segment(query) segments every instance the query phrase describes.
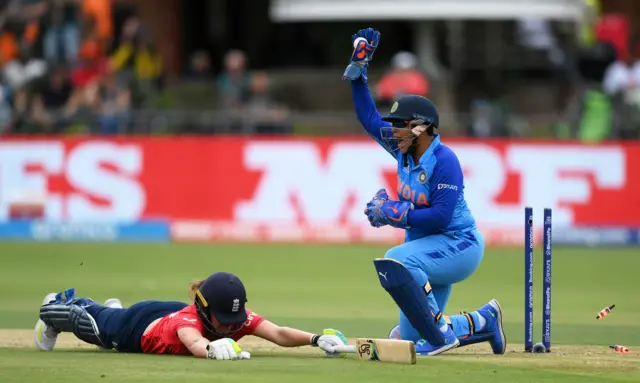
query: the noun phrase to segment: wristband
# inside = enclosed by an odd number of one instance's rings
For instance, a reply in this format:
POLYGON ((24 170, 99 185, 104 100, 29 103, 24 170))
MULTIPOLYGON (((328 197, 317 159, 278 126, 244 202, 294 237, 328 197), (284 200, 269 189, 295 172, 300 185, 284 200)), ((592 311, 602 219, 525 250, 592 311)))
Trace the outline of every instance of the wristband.
POLYGON ((209 343, 206 347, 207 353, 207 359, 215 359, 215 355, 212 348, 211 349, 210 345, 209 343))
POLYGON ((311 346, 316 347, 318 346, 318 341, 320 337, 320 335, 313 335, 310 342, 311 346))

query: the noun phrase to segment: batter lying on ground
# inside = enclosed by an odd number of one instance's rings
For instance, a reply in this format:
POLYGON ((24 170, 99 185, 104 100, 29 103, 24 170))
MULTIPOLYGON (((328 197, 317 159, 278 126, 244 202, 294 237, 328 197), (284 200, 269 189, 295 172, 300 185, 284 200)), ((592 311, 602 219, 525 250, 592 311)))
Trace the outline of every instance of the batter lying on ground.
POLYGON ((334 346, 346 344, 347 340, 340 331, 329 329, 324 330, 324 335, 318 335, 292 328, 278 326, 244 307, 247 301, 245 287, 238 277, 229 273, 219 272, 211 275, 205 280, 190 284, 191 304, 173 301, 143 301, 124 309, 118 299, 108 299, 103 306, 88 298, 76 298, 74 289, 69 289, 64 292, 48 294, 40 308, 40 318, 36 324, 34 336, 36 346, 42 351, 53 351, 60 332, 72 332, 82 341, 107 349, 114 349, 120 352, 158 354, 191 355, 202 358, 221 360, 250 359, 250 353, 241 350, 236 341, 247 335, 254 335, 283 347, 315 346, 321 348, 328 357, 339 357, 340 353, 334 352, 334 346))

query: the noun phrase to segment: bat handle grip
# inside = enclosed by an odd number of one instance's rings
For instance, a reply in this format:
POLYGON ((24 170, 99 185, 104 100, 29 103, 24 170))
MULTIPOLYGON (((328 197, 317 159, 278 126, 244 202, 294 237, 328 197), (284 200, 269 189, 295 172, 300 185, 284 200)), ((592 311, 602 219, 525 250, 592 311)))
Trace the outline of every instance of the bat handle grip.
POLYGON ((338 346, 334 347, 335 351, 341 353, 355 353, 356 351, 356 346, 354 345, 340 345, 342 346, 338 346))

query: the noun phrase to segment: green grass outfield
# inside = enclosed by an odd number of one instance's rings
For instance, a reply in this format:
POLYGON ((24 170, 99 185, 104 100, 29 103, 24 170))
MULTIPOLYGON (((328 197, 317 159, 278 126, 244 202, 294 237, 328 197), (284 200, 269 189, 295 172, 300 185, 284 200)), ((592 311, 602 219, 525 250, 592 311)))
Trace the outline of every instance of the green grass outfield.
MULTIPOLYGON (((187 285, 191 280, 205 277, 215 271, 232 271, 242 278, 248 289, 248 307, 277 323, 316 332, 328 327, 337 328, 350 337, 385 337, 397 320, 397 310, 388 294, 380 287, 371 259, 384 255, 385 248, 372 246, 160 244, 47 244, 0 243, 0 382, 62 381, 68 382, 107 381, 217 381, 304 382, 350 381, 385 382, 437 380, 448 382, 611 382, 640 381, 640 302, 637 276, 640 269, 640 249, 612 249, 554 248, 552 306, 552 354, 523 354, 523 255, 521 249, 488 249, 480 269, 468 280, 454 287, 447 314, 473 310, 495 296, 503 305, 505 327, 509 344, 505 356, 493 356, 486 344, 471 349, 462 348, 438 357, 420 358, 417 366, 403 366, 346 359, 327 359, 317 349, 305 348, 296 350, 275 348, 249 337, 242 344, 253 354, 250 361, 218 362, 192 358, 120 354, 79 347, 72 336, 63 337, 56 352, 45 353, 34 350, 31 331, 37 319, 37 308, 46 293, 74 286, 79 294, 100 301, 118 296, 126 306, 145 299, 187 300, 187 285), (610 304, 616 304, 614 311, 602 320, 594 319, 599 310, 610 304), (607 346, 612 344, 621 344, 630 348, 630 354, 617 354, 607 346)), ((537 248, 535 270, 535 340, 541 340, 541 251, 537 248)))

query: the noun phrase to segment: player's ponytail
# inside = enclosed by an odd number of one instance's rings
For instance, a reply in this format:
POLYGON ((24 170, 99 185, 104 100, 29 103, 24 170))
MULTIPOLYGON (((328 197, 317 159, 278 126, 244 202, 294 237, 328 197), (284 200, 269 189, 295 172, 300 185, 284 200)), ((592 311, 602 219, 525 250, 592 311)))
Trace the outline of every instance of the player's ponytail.
POLYGON ((195 301, 196 293, 200 287, 204 282, 204 280, 195 280, 197 281, 192 281, 189 286, 189 296, 191 301, 195 301))

